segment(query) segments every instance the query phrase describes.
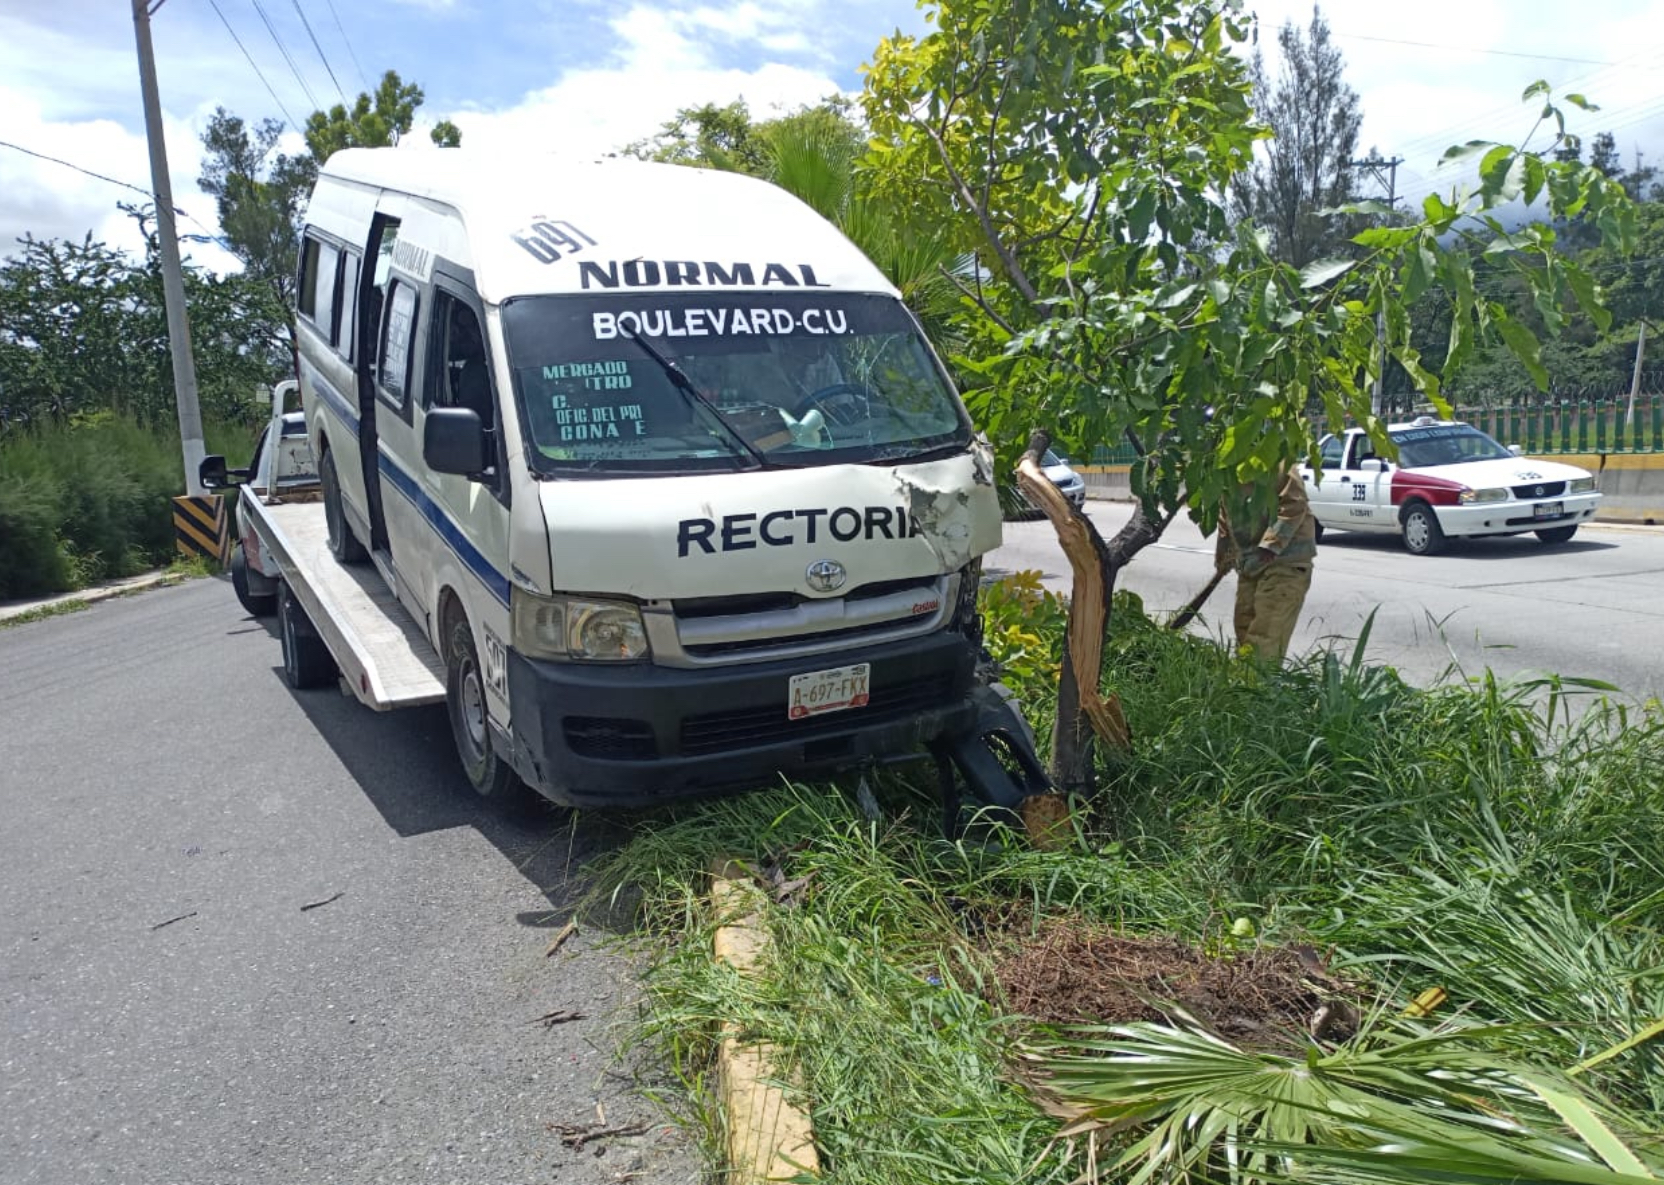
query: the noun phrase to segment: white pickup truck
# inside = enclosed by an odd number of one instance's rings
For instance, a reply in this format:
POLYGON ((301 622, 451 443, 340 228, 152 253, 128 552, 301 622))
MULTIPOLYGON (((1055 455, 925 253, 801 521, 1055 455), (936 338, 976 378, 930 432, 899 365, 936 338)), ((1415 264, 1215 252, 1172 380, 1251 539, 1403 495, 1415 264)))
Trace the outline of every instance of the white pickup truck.
POLYGON ((1424 556, 1440 551, 1448 537, 1515 535, 1533 531, 1546 544, 1569 542, 1580 525, 1593 517, 1601 496, 1590 473, 1575 466, 1524 457, 1470 425, 1424 417, 1388 426, 1399 455, 1396 462, 1377 455, 1374 444, 1361 427, 1325 436, 1321 439, 1322 479, 1309 467, 1302 467, 1309 501, 1320 528, 1399 534, 1410 553, 1424 556))

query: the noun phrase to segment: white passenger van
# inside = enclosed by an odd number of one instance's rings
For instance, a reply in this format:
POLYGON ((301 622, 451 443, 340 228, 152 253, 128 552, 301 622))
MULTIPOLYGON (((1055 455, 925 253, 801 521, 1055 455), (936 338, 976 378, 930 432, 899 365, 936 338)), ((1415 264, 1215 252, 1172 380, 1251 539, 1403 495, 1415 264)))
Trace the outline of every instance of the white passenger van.
MULTIPOLYGON (((1000 515, 988 452, 918 325, 883 275, 834 228, 782 190, 739 174, 636 162, 578 165, 532 155, 355 148, 332 156, 307 208, 298 302, 302 394, 330 551, 339 565, 371 564, 432 649, 464 769, 482 795, 509 796, 523 783, 564 804, 634 804, 889 761, 929 747, 979 783, 964 745, 991 728, 1018 733, 1004 702, 984 688, 976 597, 980 557, 1000 543, 1000 515)), ((330 598, 306 594, 296 603, 317 617, 330 598)))

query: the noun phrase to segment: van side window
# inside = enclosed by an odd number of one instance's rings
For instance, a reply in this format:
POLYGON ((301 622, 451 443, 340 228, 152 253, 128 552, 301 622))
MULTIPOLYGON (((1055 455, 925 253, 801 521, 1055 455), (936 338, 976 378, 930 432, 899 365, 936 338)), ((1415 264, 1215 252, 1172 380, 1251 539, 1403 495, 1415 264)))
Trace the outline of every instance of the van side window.
POLYGON ((313 310, 312 315, 315 322, 326 338, 334 342, 334 316, 337 305, 339 250, 332 245, 313 241, 308 244, 308 254, 315 259, 315 272, 313 310))
POLYGON ((407 282, 396 279, 392 282, 381 333, 381 347, 377 371, 380 384, 398 406, 403 406, 408 385, 414 324, 417 310, 417 296, 415 288, 407 282))
POLYGON ((342 356, 349 361, 354 361, 354 346, 359 275, 359 255, 354 252, 344 250, 341 254, 339 312, 338 328, 335 343, 342 356))
POLYGON ((299 313, 309 319, 315 316, 318 280, 318 268, 320 243, 315 239, 308 237, 304 242, 302 254, 300 275, 298 284, 297 303, 299 313))
POLYGON ((463 408, 475 411, 488 432, 495 429, 495 410, 489 362, 481 325, 474 310, 457 298, 442 292, 437 295, 433 325, 435 354, 441 361, 436 383, 427 396, 430 405, 463 408))

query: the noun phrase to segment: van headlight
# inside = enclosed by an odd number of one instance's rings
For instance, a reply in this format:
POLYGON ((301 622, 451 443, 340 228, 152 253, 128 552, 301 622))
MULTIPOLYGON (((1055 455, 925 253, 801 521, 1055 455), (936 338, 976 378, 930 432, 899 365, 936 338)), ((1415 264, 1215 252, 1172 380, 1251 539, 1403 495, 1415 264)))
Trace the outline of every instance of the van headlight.
POLYGON ((1591 476, 1572 479, 1568 487, 1570 493, 1583 493, 1592 492, 1595 488, 1595 479, 1591 476))
POLYGON ((515 587, 511 589, 511 631, 513 648, 528 658, 603 661, 635 661, 647 657, 649 649, 646 634, 638 607, 630 603, 557 596, 544 598, 515 587))
POLYGON ((1459 493, 1458 500, 1460 504, 1490 503, 1506 501, 1511 497, 1509 489, 1497 487, 1474 490, 1464 490, 1459 493))

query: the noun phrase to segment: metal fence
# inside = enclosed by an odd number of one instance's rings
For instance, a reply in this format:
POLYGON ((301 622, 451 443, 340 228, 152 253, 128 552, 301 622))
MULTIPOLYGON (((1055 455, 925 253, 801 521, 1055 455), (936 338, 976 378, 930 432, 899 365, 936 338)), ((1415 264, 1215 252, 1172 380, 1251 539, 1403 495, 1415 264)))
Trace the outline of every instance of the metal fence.
MULTIPOLYGON (((1664 453, 1664 392, 1638 395, 1631 410, 1628 395, 1555 399, 1521 400, 1492 406, 1456 407, 1454 418, 1473 425, 1505 445, 1519 445, 1527 454, 1664 453)), ((1131 447, 1125 444, 1093 450, 1091 465, 1129 464, 1137 458, 1131 447)), ((1314 428, 1320 436, 1324 429, 1323 416, 1314 417, 1314 428)))
POLYGON ((1519 444, 1526 453, 1641 453, 1664 452, 1664 394, 1638 395, 1631 411, 1628 396, 1522 401, 1497 406, 1456 409, 1456 419, 1470 423, 1506 445, 1519 444))

